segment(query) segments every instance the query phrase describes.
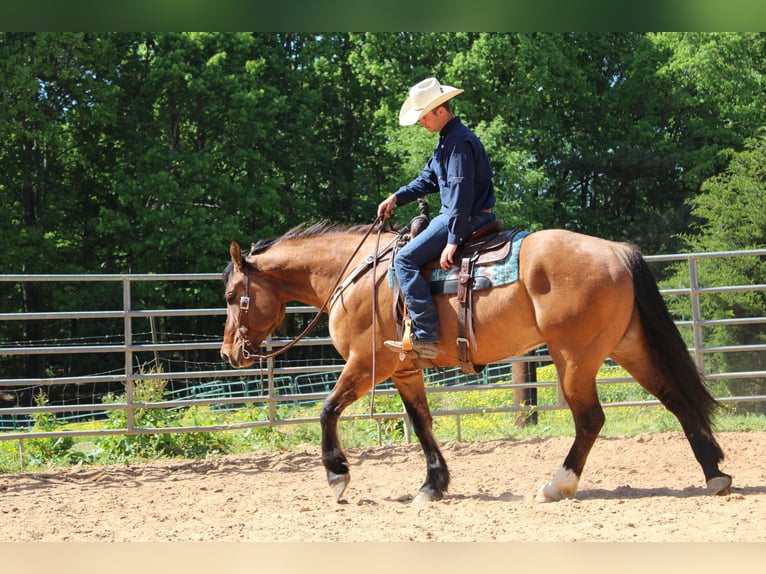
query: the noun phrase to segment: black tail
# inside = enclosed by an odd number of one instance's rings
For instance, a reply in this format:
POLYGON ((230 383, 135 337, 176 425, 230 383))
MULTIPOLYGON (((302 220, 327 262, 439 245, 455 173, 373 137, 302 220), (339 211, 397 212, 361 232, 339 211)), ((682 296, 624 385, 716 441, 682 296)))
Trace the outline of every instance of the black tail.
POLYGON ((704 378, 693 361, 660 293, 655 278, 637 247, 623 254, 629 259, 626 263, 633 276, 636 303, 638 307, 641 322, 652 356, 654 363, 661 373, 666 384, 665 391, 658 397, 665 406, 678 417, 687 435, 696 434, 694 429, 700 429, 711 441, 717 452, 718 461, 723 459, 723 453, 712 434, 711 419, 718 406, 717 402, 705 386, 704 378))

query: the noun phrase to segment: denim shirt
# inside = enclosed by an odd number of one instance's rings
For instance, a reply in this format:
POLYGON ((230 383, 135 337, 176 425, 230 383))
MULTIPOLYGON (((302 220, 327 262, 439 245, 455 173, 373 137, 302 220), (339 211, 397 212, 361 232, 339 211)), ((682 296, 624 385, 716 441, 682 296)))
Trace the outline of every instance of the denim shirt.
POLYGON ((441 201, 440 213, 449 215, 448 232, 448 242, 460 245, 470 236, 473 230, 471 216, 495 205, 495 198, 490 161, 478 137, 461 122, 460 118, 455 116, 441 130, 439 139, 431 157, 418 177, 395 192, 398 205, 403 205, 431 193, 440 192, 441 201))

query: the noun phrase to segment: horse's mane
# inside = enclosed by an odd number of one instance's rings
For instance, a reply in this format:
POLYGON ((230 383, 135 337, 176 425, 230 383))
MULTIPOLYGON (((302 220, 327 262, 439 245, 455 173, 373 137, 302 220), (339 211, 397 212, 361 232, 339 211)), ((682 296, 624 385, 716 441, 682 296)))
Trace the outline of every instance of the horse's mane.
MULTIPOLYGON (((333 233, 361 233, 367 231, 368 225, 351 225, 332 222, 328 220, 322 220, 313 224, 303 223, 292 228, 280 236, 267 239, 261 239, 251 245, 251 249, 248 255, 254 255, 263 253, 272 247, 286 240, 316 237, 333 233)), ((233 270, 233 265, 230 261, 223 273, 223 282, 227 282, 233 270)), ((251 264, 246 261, 247 255, 243 254, 242 259, 243 265, 247 266, 251 264)))
POLYGON ((289 230, 281 236, 273 238, 260 240, 252 245, 250 255, 259 254, 280 243, 287 240, 309 238, 335 233, 356 233, 366 231, 368 225, 350 225, 337 223, 326 220, 322 220, 313 224, 303 223, 289 230))

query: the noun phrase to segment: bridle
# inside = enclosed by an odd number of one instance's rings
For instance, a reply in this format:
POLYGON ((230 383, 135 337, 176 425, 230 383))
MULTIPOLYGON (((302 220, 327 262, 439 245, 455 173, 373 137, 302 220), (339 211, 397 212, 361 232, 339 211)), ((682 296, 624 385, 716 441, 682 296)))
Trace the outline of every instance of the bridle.
MULTIPOLYGON (((378 246, 385 222, 378 216, 367 231, 339 274, 337 279, 327 298, 319 308, 315 316, 303 332, 287 344, 272 352, 264 354, 259 354, 247 334, 248 329, 245 320, 250 309, 249 284, 248 266, 244 261, 241 270, 243 277, 243 294, 240 298, 239 307, 239 313, 237 319, 237 329, 242 340, 242 354, 245 359, 266 360, 279 356, 294 346, 315 328, 334 296, 349 266, 376 225, 381 222, 378 228, 375 256, 370 256, 373 270, 377 269, 376 264, 381 255, 378 250, 378 246)), ((376 301, 375 284, 375 273, 373 273, 373 321, 375 320, 376 301)), ((375 332, 375 326, 373 322, 373 336, 375 332)))
POLYGON ((240 334, 242 341, 242 353, 245 359, 255 358, 259 358, 258 354, 248 352, 248 346, 255 351, 254 346, 247 335, 248 329, 244 321, 250 308, 249 285, 249 278, 247 265, 243 263, 242 267, 243 283, 243 294, 240 298, 239 307, 239 315, 237 319, 237 330, 240 334))

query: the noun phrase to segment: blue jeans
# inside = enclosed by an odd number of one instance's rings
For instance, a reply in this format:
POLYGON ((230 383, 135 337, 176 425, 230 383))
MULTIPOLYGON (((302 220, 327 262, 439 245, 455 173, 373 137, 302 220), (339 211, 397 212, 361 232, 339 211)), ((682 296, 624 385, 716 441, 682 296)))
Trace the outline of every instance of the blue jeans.
MULTIPOLYGON (((440 214, 433 218, 427 228, 420 233, 398 252, 394 261, 395 274, 403 292, 412 322, 412 333, 417 340, 424 342, 439 342, 438 320, 438 314, 431 295, 429 280, 420 273, 421 267, 432 260, 438 260, 448 240, 448 214, 440 214)), ((482 212, 472 216, 473 230, 495 220, 495 214, 482 212)))

